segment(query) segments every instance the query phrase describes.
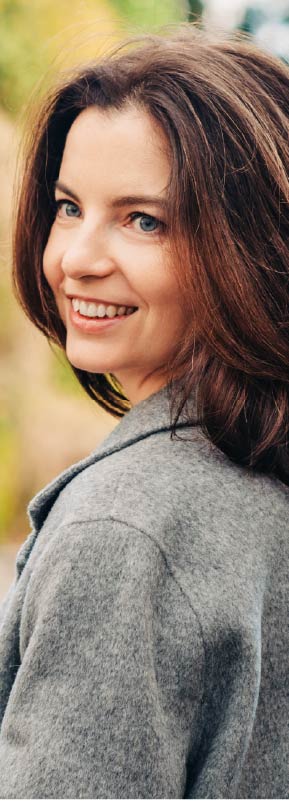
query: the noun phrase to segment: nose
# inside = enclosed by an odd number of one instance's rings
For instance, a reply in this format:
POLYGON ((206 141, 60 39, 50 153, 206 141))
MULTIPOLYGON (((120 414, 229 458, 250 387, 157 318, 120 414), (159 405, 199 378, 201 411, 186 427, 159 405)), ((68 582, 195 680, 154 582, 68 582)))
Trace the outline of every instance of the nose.
POLYGON ((78 231, 72 242, 70 242, 63 254, 61 263, 62 271, 67 277, 75 279, 99 277, 109 274, 115 270, 115 262, 109 248, 108 236, 102 231, 98 231, 94 230, 93 232, 78 231))

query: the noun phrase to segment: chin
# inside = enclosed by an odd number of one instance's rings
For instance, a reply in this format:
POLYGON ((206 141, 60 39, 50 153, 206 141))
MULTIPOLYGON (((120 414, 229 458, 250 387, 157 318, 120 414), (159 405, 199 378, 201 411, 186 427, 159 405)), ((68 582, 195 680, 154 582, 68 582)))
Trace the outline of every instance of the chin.
POLYGON ((105 373, 112 372, 114 368, 109 365, 105 362, 100 360, 98 361, 94 358, 90 358, 87 354, 84 356, 80 354, 76 354, 72 352, 68 349, 66 349, 66 355, 69 362, 74 368, 87 372, 94 373, 105 373))
POLYGON ((113 372, 113 368, 112 368, 106 364, 93 362, 88 360, 74 359, 71 358, 66 354, 69 362, 73 367, 77 369, 85 372, 102 374, 109 373, 113 372))

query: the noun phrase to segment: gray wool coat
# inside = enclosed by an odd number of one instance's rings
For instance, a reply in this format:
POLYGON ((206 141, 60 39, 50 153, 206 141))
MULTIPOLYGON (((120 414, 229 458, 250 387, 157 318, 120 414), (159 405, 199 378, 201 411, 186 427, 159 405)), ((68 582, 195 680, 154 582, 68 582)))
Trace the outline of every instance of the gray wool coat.
POLYGON ((207 441, 198 427, 188 426, 184 411, 177 427, 180 438, 171 440, 166 387, 135 406, 89 457, 72 466, 35 497, 28 508, 33 529, 17 556, 17 576, 0 610, 0 798, 288 798, 288 569, 289 489, 276 479, 252 473, 236 465, 207 441))

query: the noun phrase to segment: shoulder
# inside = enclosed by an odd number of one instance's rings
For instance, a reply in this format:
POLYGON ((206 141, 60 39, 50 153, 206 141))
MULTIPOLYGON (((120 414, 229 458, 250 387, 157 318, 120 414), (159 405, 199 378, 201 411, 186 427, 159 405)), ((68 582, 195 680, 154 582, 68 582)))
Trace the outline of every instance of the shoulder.
POLYGON ((65 561, 67 550, 76 560, 78 552, 91 554, 91 560, 98 559, 105 546, 108 560, 114 560, 120 544, 130 552, 134 565, 139 560, 150 569, 142 551, 147 548, 153 562, 159 558, 195 608, 196 603, 195 592, 207 604, 210 587, 211 597, 219 595, 221 603, 237 595, 241 596, 246 592, 254 596, 264 584, 266 573, 274 567, 276 554, 285 554, 289 498, 287 488, 268 477, 254 474, 233 463, 206 440, 199 430, 190 428, 180 431, 181 438, 171 439, 169 431, 161 431, 113 452, 86 467, 63 488, 53 506, 39 534, 35 549, 35 555, 47 547, 65 561))
POLYGON ((179 539, 183 551, 201 543, 203 547, 218 543, 221 550, 224 543, 249 550, 269 545, 272 534, 281 535, 287 525, 289 502, 289 489, 276 480, 264 475, 254 473, 232 462, 206 439, 198 428, 188 427, 178 432, 177 438, 171 438, 170 431, 160 431, 112 452, 94 463, 90 464, 70 481, 59 495, 49 515, 49 524, 55 527, 67 519, 82 522, 110 517, 155 538, 162 549, 179 539))
POLYGON ((95 486, 113 486, 113 512, 133 525, 145 528, 147 523, 155 529, 174 523, 182 528, 190 526, 191 534, 195 530, 211 530, 217 535, 229 528, 231 532, 237 530, 239 539, 244 532, 256 540, 258 532, 264 534, 271 528, 283 530, 287 525, 289 506, 289 488, 277 480, 261 473, 256 473, 233 462, 210 442, 198 428, 189 427, 179 430, 177 438, 172 438, 169 431, 158 432, 112 455, 99 465, 91 466, 86 478, 95 486))

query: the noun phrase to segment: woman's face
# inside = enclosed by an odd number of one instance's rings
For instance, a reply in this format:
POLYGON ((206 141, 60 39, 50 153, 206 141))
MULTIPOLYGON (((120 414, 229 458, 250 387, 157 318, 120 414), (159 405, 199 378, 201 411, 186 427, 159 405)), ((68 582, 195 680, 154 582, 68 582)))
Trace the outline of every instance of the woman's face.
POLYGON ((57 210, 44 254, 44 273, 54 295, 59 313, 67 331, 66 348, 68 360, 76 367, 89 372, 114 374, 133 405, 159 389, 167 383, 167 363, 185 331, 184 311, 176 278, 170 265, 165 203, 170 167, 166 140, 161 130, 145 111, 130 107, 120 111, 105 111, 92 107, 78 115, 68 134, 55 192, 57 210), (127 315, 128 308, 137 310, 127 315))

